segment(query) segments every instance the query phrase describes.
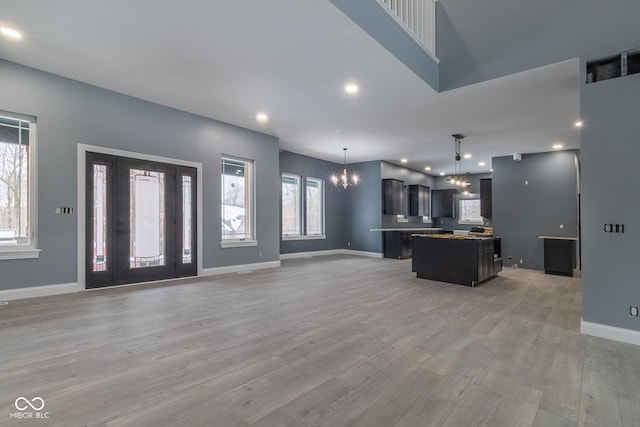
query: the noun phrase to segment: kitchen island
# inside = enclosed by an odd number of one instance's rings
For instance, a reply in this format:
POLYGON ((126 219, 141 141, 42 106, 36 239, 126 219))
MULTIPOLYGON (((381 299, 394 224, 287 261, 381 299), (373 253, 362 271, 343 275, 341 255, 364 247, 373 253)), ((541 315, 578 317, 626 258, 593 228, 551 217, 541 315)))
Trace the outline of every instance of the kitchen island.
POLYGON ((495 276, 502 270, 502 260, 500 250, 500 239, 487 236, 481 236, 441 234, 413 234, 413 245, 412 271, 416 272, 418 278, 427 279, 470 286, 474 286, 495 276))

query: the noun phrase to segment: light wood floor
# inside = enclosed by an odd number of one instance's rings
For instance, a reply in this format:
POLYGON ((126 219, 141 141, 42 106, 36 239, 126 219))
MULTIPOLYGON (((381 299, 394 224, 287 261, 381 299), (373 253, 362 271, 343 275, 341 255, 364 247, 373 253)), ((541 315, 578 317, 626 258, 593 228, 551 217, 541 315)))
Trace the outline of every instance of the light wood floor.
POLYGON ((0 307, 0 425, 95 426, 408 426, 607 426, 640 426, 640 347, 579 335, 581 312, 580 279, 551 276, 528 270, 505 269, 501 276, 474 288, 416 279, 409 262, 344 256, 283 261, 283 268, 188 281, 170 285, 128 287, 12 302, 0 307), (43 397, 50 418, 46 421, 9 420, 16 397, 43 397))

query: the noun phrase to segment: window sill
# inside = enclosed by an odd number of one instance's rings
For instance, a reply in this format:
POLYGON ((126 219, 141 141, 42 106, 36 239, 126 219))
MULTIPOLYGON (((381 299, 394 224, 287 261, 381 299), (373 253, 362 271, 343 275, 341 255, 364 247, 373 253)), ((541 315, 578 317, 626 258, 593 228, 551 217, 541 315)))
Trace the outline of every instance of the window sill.
POLYGON ((39 258, 40 253, 42 249, 24 248, 18 249, 10 248, 12 249, 0 247, 0 260, 28 259, 35 259, 39 258))
POLYGON ((252 247, 257 246, 257 240, 233 240, 229 240, 221 241, 220 246, 221 244, 221 248, 225 248, 246 247, 252 247))
POLYGON ((280 238, 284 241, 306 240, 315 240, 326 239, 326 235, 285 235, 287 236, 283 236, 280 238))

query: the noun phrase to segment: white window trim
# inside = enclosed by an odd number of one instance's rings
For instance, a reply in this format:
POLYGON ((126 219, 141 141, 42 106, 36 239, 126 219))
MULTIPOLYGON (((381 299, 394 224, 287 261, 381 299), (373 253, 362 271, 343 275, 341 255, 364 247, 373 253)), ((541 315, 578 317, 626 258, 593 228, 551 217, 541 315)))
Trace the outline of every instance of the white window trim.
POLYGON ((284 235, 281 237, 283 241, 298 240, 319 240, 326 239, 326 235, 317 234, 313 234, 311 235, 284 235))
POLYGON ((254 247, 258 245, 258 241, 253 239, 226 239, 220 242, 221 248, 227 248, 248 247, 254 247))
POLYGON ((37 231, 38 217, 37 219, 38 207, 37 188, 38 178, 37 174, 38 170, 37 153, 38 153, 37 142, 37 118, 9 112, 0 111, 0 113, 10 117, 22 120, 29 121, 30 125, 29 132, 29 143, 30 147, 29 154, 29 168, 30 172, 29 181, 29 204, 30 210, 29 214, 30 228, 30 240, 29 245, 8 245, 4 246, 0 245, 0 260, 29 259, 39 258, 41 249, 38 249, 38 235, 37 231))
MULTIPOLYGON (((289 173, 281 173, 281 186, 282 184, 282 179, 285 177, 296 179, 298 184, 298 197, 297 201, 298 215, 298 224, 299 233, 290 233, 282 234, 283 240, 295 240, 297 237, 304 236, 302 233, 304 228, 303 225, 303 219, 302 217, 304 212, 303 208, 302 199, 302 190, 307 187, 303 187, 303 181, 301 176, 289 173)), ((282 194, 280 202, 282 204, 282 194)), ((280 220, 282 223, 282 216, 280 220)))
MULTIPOLYGON (((467 220, 460 219, 458 220, 458 224, 465 225, 484 225, 484 218, 480 217, 482 218, 477 219, 473 219, 467 220)), ((475 200, 480 201, 480 199, 478 198, 460 198, 458 204, 459 202, 459 211, 461 216, 463 211, 461 204, 462 205, 463 201, 471 201, 475 200)))
MULTIPOLYGON (((251 184, 250 204, 249 209, 251 216, 250 232, 251 238, 231 239, 225 239, 221 238, 220 247, 223 248, 254 247, 258 245, 256 226, 256 185, 255 161, 253 160, 231 155, 222 154, 220 161, 226 159, 250 163, 251 167, 249 173, 249 180, 251 184)), ((222 207, 222 196, 220 199, 220 207, 222 207)), ((222 174, 220 174, 220 179, 222 179, 222 174)))
POLYGON ((325 206, 326 200, 324 189, 325 191, 325 183, 323 179, 312 177, 305 177, 305 186, 304 190, 305 194, 304 221, 304 227, 305 233, 307 230, 307 205, 306 195, 307 189, 307 181, 310 180, 318 182, 320 194, 322 199, 321 213, 321 233, 308 233, 304 235, 309 239, 321 239, 326 238, 325 217, 325 206))

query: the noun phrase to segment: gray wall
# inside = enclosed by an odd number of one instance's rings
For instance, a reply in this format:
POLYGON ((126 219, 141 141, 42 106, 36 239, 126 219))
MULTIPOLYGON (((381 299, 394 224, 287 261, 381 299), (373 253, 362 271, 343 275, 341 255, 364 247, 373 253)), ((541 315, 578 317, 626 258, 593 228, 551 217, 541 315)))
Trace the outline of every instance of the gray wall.
POLYGON ((315 239, 309 240, 289 240, 280 242, 280 254, 337 249, 345 248, 345 229, 346 223, 345 218, 346 208, 345 204, 347 191, 341 191, 333 186, 327 178, 333 173, 341 169, 342 165, 286 151, 280 151, 280 172, 293 174, 305 177, 312 177, 325 180, 325 229, 326 239, 319 240, 315 239))
POLYGON ((640 14, 640 2, 636 0, 617 0, 609 2, 601 2, 590 0, 541 0, 537 1, 489 0, 478 2, 463 0, 442 0, 437 3, 437 55, 440 60, 440 90, 447 90, 578 57, 585 59, 594 59, 637 47, 640 39, 640 26, 637 21, 640 14))
POLYGON ((640 286, 638 282, 638 243, 640 239, 639 227, 633 221, 638 219, 640 208, 637 179, 638 161, 640 157, 640 109, 637 104, 640 99, 640 74, 628 76, 587 85, 582 82, 581 103, 582 116, 585 122, 582 132, 582 183, 583 291, 583 320, 640 331, 640 317, 629 317, 629 306, 640 306, 640 286), (625 234, 603 233, 604 223, 625 224, 625 234))
POLYGON ((381 232, 370 232, 371 228, 381 228, 382 197, 381 186, 381 166, 379 161, 374 161, 346 165, 357 172, 362 180, 358 187, 350 187, 344 191, 346 199, 346 217, 348 222, 346 228, 346 249, 380 253, 383 252, 381 232))
MULTIPOLYGON (((486 173, 484 174, 470 174, 469 179, 471 184, 469 187, 469 194, 466 195, 459 193, 455 196, 456 210, 456 218, 434 218, 433 226, 440 228, 460 230, 469 230, 476 225, 464 224, 459 224, 459 201, 461 198, 472 199, 480 199, 480 179, 485 178, 492 178, 492 173, 486 173)), ((447 177, 441 177, 439 176, 434 178, 434 187, 431 189, 448 189, 453 187, 446 181, 447 177)), ((484 226, 491 227, 493 222, 492 218, 485 218, 483 222, 484 226)))
POLYGON ((107 147, 203 163, 204 232, 203 241, 203 268, 279 260, 279 201, 274 196, 279 190, 278 143, 276 138, 190 114, 0 60, 0 109, 38 117, 38 243, 42 251, 40 259, 0 261, 0 289, 6 289, 62 283, 77 282, 77 217, 56 215, 55 208, 59 206, 76 206, 77 196, 76 148, 78 143, 107 147), (258 247, 226 249, 220 249, 220 158, 223 153, 255 160, 257 231, 258 247))
POLYGON ((543 241, 537 237, 543 235, 577 237, 577 190, 576 151, 563 151, 522 155, 522 161, 514 161, 512 156, 492 158, 492 164, 494 169, 492 182, 494 235, 502 238, 502 253, 505 267, 516 263, 521 267, 539 270, 544 270, 543 241), (513 262, 508 260, 509 255, 513 258, 513 262))

